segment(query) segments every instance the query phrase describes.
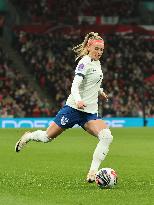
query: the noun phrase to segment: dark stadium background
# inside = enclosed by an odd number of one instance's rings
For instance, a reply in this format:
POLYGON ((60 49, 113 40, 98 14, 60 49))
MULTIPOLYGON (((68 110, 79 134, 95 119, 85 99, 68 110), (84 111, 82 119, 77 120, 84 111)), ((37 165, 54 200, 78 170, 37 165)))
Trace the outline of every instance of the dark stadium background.
POLYGON ((154 201, 154 157, 153 153, 154 141, 154 53, 154 0, 46 0, 0 0, 0 129, 0 166, 0 205, 98 205, 103 204, 108 205, 112 204, 119 205, 152 205, 154 201), (82 129, 76 128, 70 129, 63 133, 55 140, 50 143, 30 143, 18 155, 14 150, 14 146, 26 130, 45 129, 59 110, 65 103, 66 99, 69 94, 76 64, 74 55, 71 47, 81 42, 86 34, 92 31, 97 32, 105 39, 105 49, 102 59, 102 68, 104 75, 102 86, 109 97, 109 102, 99 102, 99 114, 109 123, 114 139, 107 157, 100 167, 111 167, 117 172, 118 178, 117 186, 113 189, 100 190, 95 183, 89 185, 86 181, 86 177, 91 161, 92 155, 97 143, 97 139, 92 137, 82 129))
MULTIPOLYGON (((99 114, 104 117, 154 117, 154 25, 154 8, 153 1, 127 0, 129 1, 111 0, 109 5, 108 0, 103 0, 96 2, 91 0, 77 1, 60 0, 56 1, 52 0, 21 0, 10 0, 12 1, 2 0, 0 4, 0 27, 1 31, 0 46, 0 91, 0 117, 54 117, 57 112, 64 104, 70 92, 70 88, 76 64, 74 60, 74 56, 71 48, 78 43, 82 41, 86 33, 90 31, 99 32, 105 41, 105 51, 102 58, 103 66, 104 78, 102 86, 109 95, 109 101, 100 103, 99 106, 99 114)), ((144 119, 144 125, 146 125, 146 119, 144 119)))

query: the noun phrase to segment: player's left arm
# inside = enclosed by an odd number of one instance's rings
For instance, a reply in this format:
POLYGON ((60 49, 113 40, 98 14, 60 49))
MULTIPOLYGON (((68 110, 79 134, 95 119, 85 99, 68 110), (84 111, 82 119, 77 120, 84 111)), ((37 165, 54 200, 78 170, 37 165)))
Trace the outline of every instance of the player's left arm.
POLYGON ((101 100, 105 100, 108 101, 108 96, 103 90, 103 88, 100 88, 99 92, 99 96, 103 99, 101 100))

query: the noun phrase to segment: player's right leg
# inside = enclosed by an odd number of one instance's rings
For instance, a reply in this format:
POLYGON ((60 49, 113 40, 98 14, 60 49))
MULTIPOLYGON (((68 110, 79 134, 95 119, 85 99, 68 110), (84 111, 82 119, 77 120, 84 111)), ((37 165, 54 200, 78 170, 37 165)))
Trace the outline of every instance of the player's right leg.
POLYGON ((47 143, 48 142, 52 140, 62 133, 65 129, 59 126, 54 122, 52 122, 52 124, 48 127, 46 131, 39 130, 31 132, 26 132, 19 140, 16 144, 15 147, 15 151, 18 152, 30 141, 34 141, 47 143))
POLYGON ((39 130, 32 132, 26 132, 15 145, 15 151, 18 152, 30 141, 34 141, 43 142, 45 143, 50 141, 55 138, 59 135, 65 130, 72 127, 76 124, 76 119, 78 115, 77 110, 74 109, 66 105, 58 112, 58 113, 53 121, 46 131, 39 130))

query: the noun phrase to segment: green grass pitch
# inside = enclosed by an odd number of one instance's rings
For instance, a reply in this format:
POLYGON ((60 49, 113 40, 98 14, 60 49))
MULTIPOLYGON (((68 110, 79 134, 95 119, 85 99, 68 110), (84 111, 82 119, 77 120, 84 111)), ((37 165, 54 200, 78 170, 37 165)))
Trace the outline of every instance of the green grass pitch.
POLYGON ((95 183, 91 184, 88 184, 85 179, 91 162, 92 155, 97 143, 97 139, 91 136, 81 129, 70 129, 65 132, 55 140, 50 143, 45 144, 41 143, 31 142, 19 153, 15 153, 14 146, 19 137, 24 133, 25 129, 0 129, 0 205, 104 205, 150 205, 154 204, 154 128, 114 128, 112 131, 114 139, 107 157, 101 167, 110 167, 116 170, 118 177, 118 185, 113 189, 106 189, 102 190, 97 187, 95 183))

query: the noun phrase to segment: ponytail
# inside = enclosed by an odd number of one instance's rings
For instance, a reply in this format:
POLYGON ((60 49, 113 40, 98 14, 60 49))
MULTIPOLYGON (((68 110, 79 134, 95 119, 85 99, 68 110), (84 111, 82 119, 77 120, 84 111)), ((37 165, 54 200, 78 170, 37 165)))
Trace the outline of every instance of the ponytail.
POLYGON ((80 44, 79 44, 72 49, 76 55, 76 59, 74 60, 78 60, 77 59, 82 57, 88 54, 88 52, 87 45, 89 40, 103 40, 99 35, 98 33, 91 32, 89 33, 85 36, 84 41, 80 44))

